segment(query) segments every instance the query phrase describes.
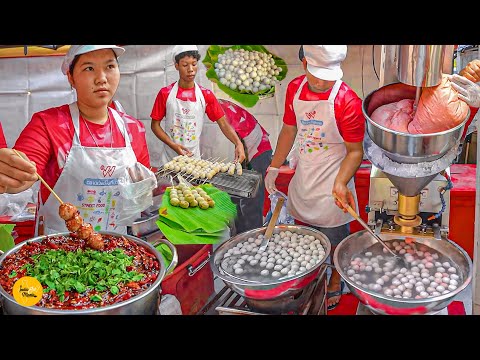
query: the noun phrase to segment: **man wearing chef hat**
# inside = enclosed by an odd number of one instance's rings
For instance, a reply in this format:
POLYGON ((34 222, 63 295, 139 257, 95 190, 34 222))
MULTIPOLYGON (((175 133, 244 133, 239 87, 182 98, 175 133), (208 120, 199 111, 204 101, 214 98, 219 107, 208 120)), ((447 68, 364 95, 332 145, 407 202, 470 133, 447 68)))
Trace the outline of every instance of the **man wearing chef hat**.
MULTIPOLYGON (((341 203, 335 200, 333 194, 337 195, 343 203, 348 204, 354 209, 358 209, 353 176, 363 160, 363 139, 365 128, 365 121, 362 111, 362 101, 352 89, 341 80, 343 73, 341 65, 347 54, 347 45, 303 45, 303 65, 306 73, 294 79, 287 86, 283 124, 272 161, 265 179, 265 185, 269 193, 276 192, 275 181, 280 169, 296 140, 298 149, 298 162, 295 173, 288 187, 288 210, 298 224, 304 224, 318 229, 328 237, 332 245, 332 255, 335 246, 349 234, 349 223, 353 220, 341 203)), ((328 286, 327 302, 330 310, 334 308, 340 300, 342 289, 341 277, 336 270, 332 270, 328 286)))
POLYGON ((164 151, 160 153, 161 160, 159 165, 163 165, 178 155, 185 155, 200 157, 200 139, 206 114, 210 120, 218 124, 222 132, 235 146, 235 161, 242 162, 245 158, 244 148, 240 139, 234 130, 225 119, 224 113, 213 92, 199 85, 195 81, 200 55, 196 45, 176 45, 172 51, 172 59, 176 69, 179 73, 179 80, 161 89, 157 95, 151 114, 152 121, 151 128, 154 133, 164 144, 164 151), (164 128, 159 124, 164 120, 164 128))

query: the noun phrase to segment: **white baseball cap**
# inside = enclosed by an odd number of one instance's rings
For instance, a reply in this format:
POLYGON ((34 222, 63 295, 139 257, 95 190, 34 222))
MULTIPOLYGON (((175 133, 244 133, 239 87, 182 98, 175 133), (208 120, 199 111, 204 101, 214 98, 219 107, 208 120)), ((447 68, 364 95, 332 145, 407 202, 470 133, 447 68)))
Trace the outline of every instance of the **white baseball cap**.
POLYGON ((93 51, 104 49, 112 49, 115 53, 117 57, 121 56, 125 52, 124 48, 113 45, 71 45, 71 46, 65 57, 61 67, 63 74, 67 74, 69 68, 75 57, 75 56, 87 53, 93 51))
POLYGON ((172 58, 174 65, 175 63, 175 57, 181 53, 188 51, 198 51, 198 49, 196 45, 177 45, 173 48, 172 53, 172 58))
POLYGON ((347 45, 303 45, 304 54, 307 62, 307 68, 310 73, 317 78, 329 81, 335 81, 341 79, 343 76, 343 72, 340 65, 345 58, 347 53, 347 45))

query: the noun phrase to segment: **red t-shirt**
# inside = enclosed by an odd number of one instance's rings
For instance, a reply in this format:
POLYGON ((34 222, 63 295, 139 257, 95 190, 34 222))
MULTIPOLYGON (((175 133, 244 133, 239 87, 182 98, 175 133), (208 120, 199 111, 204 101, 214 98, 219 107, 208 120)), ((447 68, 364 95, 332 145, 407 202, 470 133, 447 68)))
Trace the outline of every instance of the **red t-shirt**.
POLYGON ((6 140, 4 135, 3 130, 1 123, 0 121, 0 148, 6 148, 7 146, 6 140))
MULTIPOLYGON (((225 118, 237 133, 240 138, 243 139, 251 133, 256 126, 258 122, 254 116, 238 105, 227 100, 221 99, 217 99, 225 114, 225 118)), ((264 152, 272 149, 269 139, 269 135, 265 129, 260 126, 263 136, 257 149, 257 153, 253 155, 250 159, 252 159, 264 152)))
MULTIPOLYGON (((358 142, 363 141, 365 130, 365 119, 362 112, 362 101, 354 91, 343 81, 334 102, 334 111, 338 129, 345 142, 358 142)), ((301 75, 290 82, 287 88, 285 102, 285 110, 283 122, 288 125, 297 125, 297 119, 293 109, 293 102, 294 96, 303 80, 306 75, 301 75)), ((321 93, 312 92, 308 87, 307 81, 303 87, 300 94, 299 99, 305 101, 310 101, 327 100, 330 94, 332 89, 326 91, 321 93)))
MULTIPOLYGON (((199 85, 200 88, 205 100, 206 107, 205 112, 210 120, 214 122, 221 118, 224 114, 224 113, 213 92, 199 85)), ((175 83, 175 82, 170 85, 161 89, 158 93, 150 115, 153 120, 161 121, 165 117, 166 111, 166 103, 169 95, 175 83)), ((195 88, 185 89, 179 86, 176 98, 185 101, 189 101, 196 102, 195 88)))
MULTIPOLYGON (((68 105, 63 105, 35 113, 30 121, 23 130, 19 136, 14 147, 27 155, 30 161, 35 161, 38 173, 53 189, 62 171, 72 144, 74 129, 68 105)), ((97 146, 104 147, 110 147, 111 142, 113 147, 125 147, 125 140, 116 123, 111 112, 109 110, 109 120, 102 125, 88 122, 88 130, 80 115, 80 141, 83 146, 93 147, 97 146), (112 121, 113 144, 111 138, 110 121, 112 121), (92 134, 95 138, 96 142, 92 139, 92 134)), ((132 147, 138 161, 148 168, 150 167, 150 160, 146 140, 144 124, 129 115, 123 114, 127 124, 127 131, 130 137, 132 147)), ((42 201, 46 201, 50 193, 42 183, 41 188, 42 201)))

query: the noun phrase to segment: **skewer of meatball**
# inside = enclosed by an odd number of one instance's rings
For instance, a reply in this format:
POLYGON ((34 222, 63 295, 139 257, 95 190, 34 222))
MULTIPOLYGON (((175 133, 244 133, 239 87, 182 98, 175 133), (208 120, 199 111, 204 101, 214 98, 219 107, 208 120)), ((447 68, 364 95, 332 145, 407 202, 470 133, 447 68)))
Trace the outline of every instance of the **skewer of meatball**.
POLYGON ((73 204, 69 203, 62 203, 59 208, 59 216, 66 222, 66 226, 69 231, 75 233, 81 239, 85 240, 87 245, 88 246, 96 250, 102 250, 104 247, 104 242, 101 234, 98 233, 93 230, 93 226, 89 223, 84 222, 77 208, 73 204))

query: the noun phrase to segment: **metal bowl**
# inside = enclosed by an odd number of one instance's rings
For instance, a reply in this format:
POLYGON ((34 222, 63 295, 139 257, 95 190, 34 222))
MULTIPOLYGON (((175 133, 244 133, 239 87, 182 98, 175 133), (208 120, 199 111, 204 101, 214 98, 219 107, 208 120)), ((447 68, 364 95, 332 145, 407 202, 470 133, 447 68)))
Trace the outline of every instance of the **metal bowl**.
MULTIPOLYGON (((8 293, 0 285, 0 299, 5 314, 22 315, 51 315, 55 314, 60 315, 154 315, 157 311, 160 294, 160 285, 166 274, 175 267, 178 261, 177 251, 171 243, 160 238, 158 241, 168 246, 172 252, 173 258, 171 263, 168 268, 165 265, 163 258, 158 250, 152 245, 140 239, 133 236, 101 231, 99 233, 104 235, 123 236, 141 246, 148 249, 149 252, 153 253, 160 264, 159 275, 153 284, 143 292, 127 300, 115 304, 102 307, 89 309, 69 310, 54 309, 37 306, 26 307, 21 305, 8 293)), ((8 255, 16 252, 23 246, 29 243, 36 242, 40 242, 48 236, 42 235, 23 242, 6 252, 0 258, 0 266, 8 255)), ((65 232, 49 235, 49 237, 60 236, 69 236, 70 232, 65 232)))
POLYGON ((434 161, 440 158, 460 141, 466 123, 470 115, 470 108, 466 117, 462 123, 451 129, 441 132, 430 134, 409 134, 389 129, 380 125, 371 119, 370 115, 380 106, 405 99, 415 99, 416 87, 400 83, 393 83, 380 88, 370 93, 364 100, 362 104, 362 110, 366 120, 366 126, 368 135, 376 145, 383 149, 388 157, 393 160, 400 163, 414 163, 434 161))
POLYGON ((228 250, 234 247, 239 243, 245 241, 250 237, 254 238, 261 234, 265 233, 266 227, 254 229, 237 235, 222 243, 214 252, 210 260, 210 264, 215 275, 222 279, 226 285, 238 294, 244 297, 246 301, 251 307, 259 309, 266 312, 280 312, 288 307, 289 300, 293 300, 295 296, 302 292, 308 285, 312 283, 320 271, 321 266, 329 256, 331 251, 331 245, 329 240, 324 234, 317 230, 309 227, 297 225, 276 225, 272 234, 276 234, 282 231, 290 231, 298 234, 311 235, 319 239, 325 250, 325 257, 310 269, 302 273, 283 280, 270 280, 264 283, 256 283, 244 280, 239 277, 233 277, 223 271, 220 265, 224 255, 228 250))
MULTIPOLYGON (((403 315, 426 314, 434 314, 440 311, 450 304, 456 295, 466 288, 472 279, 472 262, 467 253, 456 244, 449 240, 437 240, 430 238, 415 237, 416 242, 427 246, 450 258, 459 270, 459 274, 463 282, 454 291, 439 296, 421 299, 403 299, 391 297, 359 286, 349 279, 347 275, 344 271, 350 264, 353 255, 360 253, 377 242, 365 229, 350 235, 343 240, 336 248, 334 252, 333 259, 336 268, 352 293, 369 309, 376 314, 403 315)), ((403 237, 397 235, 381 234, 381 237, 385 242, 397 240, 403 237)))

